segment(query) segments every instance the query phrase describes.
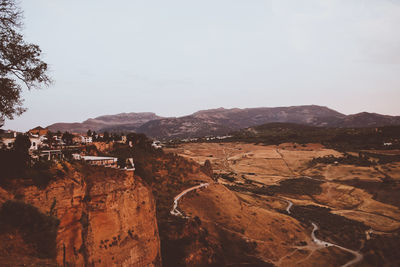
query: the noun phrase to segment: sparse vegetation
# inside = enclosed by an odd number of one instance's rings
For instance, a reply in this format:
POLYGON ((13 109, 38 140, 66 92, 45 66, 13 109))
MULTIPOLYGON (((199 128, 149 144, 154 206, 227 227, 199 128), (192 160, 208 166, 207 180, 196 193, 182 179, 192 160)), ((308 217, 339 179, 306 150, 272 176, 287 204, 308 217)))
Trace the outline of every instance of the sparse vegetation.
POLYGON ((216 177, 224 179, 230 182, 235 182, 236 180, 236 179, 233 175, 233 173, 229 173, 231 174, 220 174, 216 177))
POLYGON ((349 185, 358 188, 362 189, 371 194, 375 200, 392 205, 396 206, 400 208, 400 182, 390 179, 386 179, 382 182, 372 181, 365 181, 357 179, 342 181, 335 181, 338 183, 349 185))
POLYGON ((29 148, 31 143, 27 135, 18 134, 15 140, 14 148, 10 150, 4 149, 0 149, 0 173, 1 171, 0 183, 5 181, 5 179, 9 179, 18 178, 24 175, 25 171, 29 168, 30 164, 29 148))
POLYGON ((360 222, 354 221, 338 215, 331 213, 329 208, 309 205, 307 206, 294 206, 292 209, 291 215, 301 222, 307 225, 311 225, 311 222, 316 223, 319 227, 318 235, 321 239, 330 241, 330 242, 347 247, 357 250, 361 247, 361 240, 364 240, 365 236, 365 231, 369 229, 369 227, 360 222))
POLYGON ((370 127, 372 128, 334 128, 316 127, 290 123, 270 123, 263 125, 254 127, 233 133, 233 137, 226 140, 230 142, 235 141, 243 142, 260 143, 271 145, 285 143, 289 142, 301 144, 310 143, 320 143, 328 147, 334 148, 343 151, 366 149, 389 149, 383 144, 386 142, 392 142, 391 149, 400 148, 400 126, 370 127))
POLYGON ((194 246, 203 248, 207 252, 204 257, 213 257, 207 253, 212 253, 212 249, 207 248, 208 244, 206 232, 200 228, 201 223, 198 219, 189 221, 170 215, 170 210, 175 196, 185 189, 198 183, 187 177, 205 170, 201 166, 189 161, 175 154, 169 153, 164 153, 161 149, 156 149, 151 146, 152 141, 142 134, 129 134, 127 137, 128 143, 131 142, 132 146, 124 144, 116 144, 110 154, 119 158, 133 158, 135 166, 135 174, 140 177, 151 187, 156 200, 157 219, 158 223, 161 242, 163 262, 165 266, 182 266, 188 249, 194 246))
POLYGON ((336 157, 332 155, 325 156, 323 157, 313 158, 309 164, 309 168, 310 167, 314 166, 319 163, 328 164, 344 164, 360 166, 368 167, 371 166, 375 166, 377 163, 369 158, 369 157, 362 153, 359 153, 359 156, 357 157, 346 153, 343 157, 336 157))
POLYGON ((319 181, 311 179, 303 178, 297 178, 295 179, 289 179, 281 181, 279 185, 265 186, 260 187, 256 186, 251 186, 233 185, 227 187, 232 190, 240 192, 250 192, 256 194, 263 195, 272 196, 276 194, 283 194, 306 195, 316 195, 321 194, 322 190, 320 186, 325 181, 319 181))
POLYGON ((400 231, 398 230, 391 235, 378 235, 372 234, 372 238, 366 241, 364 246, 361 251, 364 255, 365 261, 374 266, 400 266, 400 258, 398 254, 398 249, 400 245, 400 231), (379 251, 379 253, 376 252, 379 251))
POLYGON ((6 201, 0 209, 0 233, 13 233, 17 231, 21 234, 26 243, 32 244, 37 251, 39 257, 46 258, 54 258, 56 255, 56 240, 59 222, 59 221, 56 217, 47 215, 42 213, 35 207, 20 201, 6 201))
MULTIPOLYGON (((55 175, 51 172, 51 169, 53 165, 53 162, 49 161, 39 161, 34 164, 32 168, 31 168, 27 171, 26 176, 32 179, 33 184, 42 189, 47 187, 51 180, 55 179, 55 175)), ((59 171, 63 173, 61 170, 57 170, 59 171)))

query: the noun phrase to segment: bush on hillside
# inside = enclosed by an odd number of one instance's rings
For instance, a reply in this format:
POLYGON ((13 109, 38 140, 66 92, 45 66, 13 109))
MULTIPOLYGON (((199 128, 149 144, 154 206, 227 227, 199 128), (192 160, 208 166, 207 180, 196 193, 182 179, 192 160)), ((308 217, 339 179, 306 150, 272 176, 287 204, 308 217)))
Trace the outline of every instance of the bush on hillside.
POLYGON ((59 220, 55 217, 41 213, 36 207, 21 201, 6 201, 0 209, 0 232, 5 233, 17 230, 21 233, 24 240, 28 243, 33 245, 38 253, 38 256, 42 258, 54 258, 56 255, 56 240, 59 223, 59 220))

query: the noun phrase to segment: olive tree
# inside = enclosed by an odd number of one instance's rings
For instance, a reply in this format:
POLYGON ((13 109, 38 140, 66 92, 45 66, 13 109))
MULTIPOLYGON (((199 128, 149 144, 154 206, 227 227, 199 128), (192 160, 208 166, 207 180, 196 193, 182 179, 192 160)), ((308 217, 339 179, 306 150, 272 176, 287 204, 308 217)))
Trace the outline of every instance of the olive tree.
POLYGON ((26 110, 22 105, 23 100, 20 95, 24 86, 29 90, 33 88, 39 88, 40 86, 50 84, 51 80, 47 74, 48 67, 46 63, 41 60, 41 50, 38 45, 27 43, 20 32, 22 27, 22 12, 16 3, 16 0, 0 0, 0 128, 4 123, 5 118, 10 119, 21 114, 26 110))

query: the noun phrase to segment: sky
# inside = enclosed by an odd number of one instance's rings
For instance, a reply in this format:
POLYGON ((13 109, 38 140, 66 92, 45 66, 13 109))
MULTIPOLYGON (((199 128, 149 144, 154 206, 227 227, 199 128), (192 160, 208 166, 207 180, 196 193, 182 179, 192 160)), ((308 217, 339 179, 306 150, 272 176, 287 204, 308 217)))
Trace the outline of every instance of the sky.
POLYGON ((21 5, 24 12, 24 35, 27 41, 38 44, 43 52, 43 58, 49 65, 49 74, 55 82, 50 87, 23 92, 24 104, 29 110, 21 116, 5 123, 3 128, 24 131, 39 125, 46 126, 56 122, 79 122, 101 115, 128 112, 154 112, 161 116, 183 116, 199 110, 222 107, 229 108, 272 107, 313 104, 327 106, 345 114, 352 114, 364 111, 400 116, 400 0, 190 0, 117 0, 113 1, 93 0, 22 0, 21 5))

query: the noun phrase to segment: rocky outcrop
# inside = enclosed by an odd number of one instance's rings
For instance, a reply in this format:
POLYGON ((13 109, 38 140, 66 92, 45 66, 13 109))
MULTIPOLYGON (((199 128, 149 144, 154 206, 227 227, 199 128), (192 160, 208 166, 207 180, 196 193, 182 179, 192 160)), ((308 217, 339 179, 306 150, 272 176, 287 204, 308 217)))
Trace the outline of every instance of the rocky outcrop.
POLYGON ((69 168, 64 178, 52 182, 46 189, 41 190, 34 186, 21 189, 18 194, 23 197, 24 201, 37 207, 42 211, 53 215, 59 218, 60 222, 57 238, 57 265, 68 264, 78 266, 161 266, 160 246, 155 209, 155 202, 150 189, 138 178, 133 176, 133 172, 122 171, 97 167, 79 166, 69 168))
POLYGON ((210 161, 208 160, 207 159, 204 163, 204 165, 200 167, 200 169, 203 173, 212 178, 213 178, 214 175, 213 172, 212 166, 210 161))

